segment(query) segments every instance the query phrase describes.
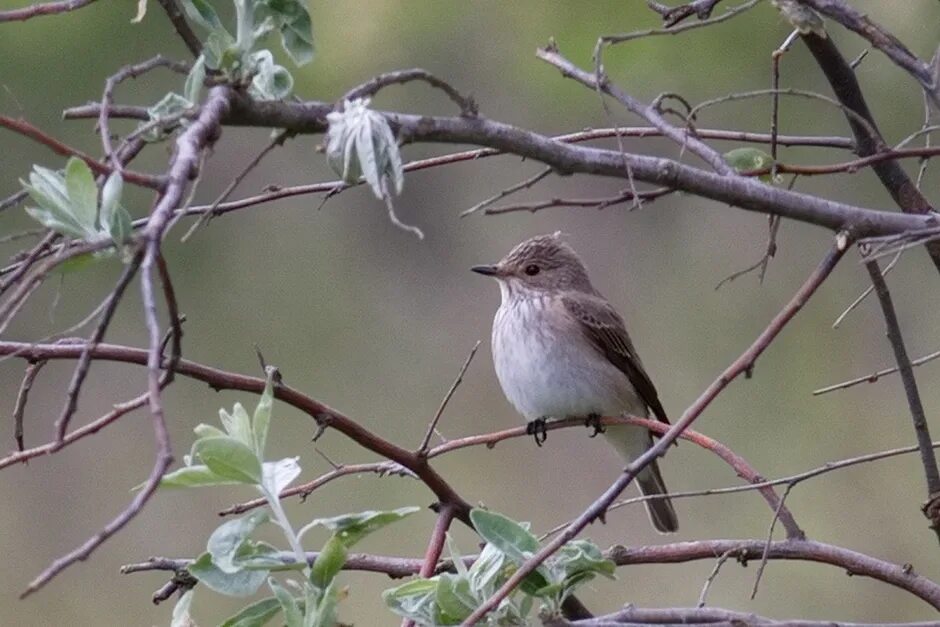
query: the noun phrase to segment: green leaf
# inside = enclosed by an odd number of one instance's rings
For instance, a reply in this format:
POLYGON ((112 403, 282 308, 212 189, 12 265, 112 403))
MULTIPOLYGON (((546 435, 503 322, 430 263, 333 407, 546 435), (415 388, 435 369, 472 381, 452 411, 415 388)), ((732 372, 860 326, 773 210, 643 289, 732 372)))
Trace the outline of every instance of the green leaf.
POLYGON ((204 423, 201 423, 194 428, 194 432, 198 438, 219 437, 225 437, 226 433, 215 426, 204 423))
POLYGON ((281 606, 276 598, 272 597, 267 597, 251 604, 245 607, 236 614, 223 622, 220 627, 261 627, 266 624, 281 611, 281 606))
POLYGON ((201 54, 197 59, 188 75, 184 85, 184 98, 193 105, 197 104, 200 100, 200 96, 206 76, 206 62, 205 55, 201 54))
POLYGON ((470 515, 474 528, 481 537, 506 555, 516 563, 521 564, 539 550, 538 539, 520 524, 500 514, 476 508, 471 511, 470 515))
POLYGON ((223 572, 228 573, 234 573, 243 569, 236 561, 237 552, 244 542, 259 525, 269 521, 267 510, 258 510, 244 517, 227 521, 214 530, 208 541, 207 548, 212 557, 213 564, 223 572))
POLYGON ((244 569, 234 573, 225 573, 213 564, 211 555, 207 552, 203 554, 192 564, 187 567, 187 571, 212 590, 228 596, 239 597, 249 596, 255 593, 268 577, 268 572, 264 570, 254 570, 244 569))
POLYGON ((469 584, 467 580, 444 572, 439 578, 435 598, 440 614, 441 624, 459 624, 470 615, 477 606, 469 590, 469 584))
POLYGON ((188 18, 209 31, 225 30, 217 14, 211 5, 207 0, 181 0, 184 9, 188 18))
POLYGON ((436 604, 436 595, 438 583, 437 577, 430 579, 416 579, 399 586, 383 591, 382 597, 387 607, 400 616, 410 618, 423 625, 433 625, 437 617, 436 604))
MULTIPOLYGON (((161 479, 159 487, 164 488, 178 488, 205 487, 225 485, 233 485, 241 482, 220 476, 204 465, 193 465, 183 467, 164 475, 161 479)), ((141 484, 134 489, 138 489, 145 484, 141 484)))
MULTIPOLYGON (((476 508, 470 512, 471 521, 477 533, 519 567, 538 551, 539 545, 537 538, 522 525, 500 514, 476 508)), ((549 584, 547 576, 548 570, 543 564, 523 580, 520 587, 525 592, 531 594, 549 584)))
POLYGON ((597 573, 614 580, 616 566, 613 561, 604 558, 600 549, 594 543, 583 539, 568 542, 552 557, 553 566, 561 567, 568 576, 578 573, 585 572, 597 573))
POLYGON ((171 627, 194 627, 195 625, 190 615, 189 610, 193 596, 193 591, 191 588, 181 596, 175 605, 172 614, 171 623, 171 627))
POLYGON ((251 420, 247 412, 241 404, 236 402, 234 405, 232 413, 228 414, 223 408, 219 410, 220 419, 228 435, 236 439, 249 447, 254 448, 254 438, 251 425, 251 420))
POLYGON ((262 484, 272 498, 277 498, 281 491, 297 478, 301 472, 301 468, 298 463, 296 458, 287 458, 274 462, 265 462, 262 467, 262 484))
POLYGON ((118 206, 112 215, 111 221, 108 228, 109 233, 115 244, 119 246, 125 243, 130 237, 133 231, 133 226, 131 217, 127 210, 122 206, 118 206))
POLYGON ((250 484, 260 484, 262 477, 261 465, 253 450, 240 441, 230 437, 225 436, 198 439, 194 445, 194 452, 211 471, 224 478, 250 484))
POLYGON ((322 548, 312 567, 310 577, 311 583, 322 589, 326 588, 345 564, 348 552, 347 546, 334 534, 329 539, 322 548))
POLYGON ((101 204, 98 217, 98 226, 99 230, 108 230, 112 224, 113 216, 119 205, 123 189, 123 178, 119 172, 114 171, 108 177, 102 189, 101 198, 101 204))
POLYGON ((331 518, 319 519, 314 520, 310 525, 320 525, 332 531, 343 543, 349 549, 364 537, 387 525, 400 520, 420 510, 420 508, 412 506, 388 511, 369 511, 353 514, 347 514, 331 518))
POLYGON ((93 228, 89 229, 86 224, 82 223, 75 214, 64 177, 57 172, 34 164, 33 170, 30 174, 29 183, 21 180, 21 184, 28 192, 30 196, 39 206, 26 208, 26 212, 37 221, 63 235, 83 239, 93 237, 97 234, 97 230, 93 228))
POLYGON ((304 622, 304 627, 335 627, 337 620, 338 588, 335 578, 324 591, 320 591, 307 583, 307 589, 304 622))
MULTIPOLYGON (((748 172, 770 168, 774 165, 774 159, 767 153, 759 149, 751 147, 744 147, 731 150, 723 155, 726 161, 738 172, 748 172)), ((772 182, 771 173, 759 175, 758 178, 765 182, 772 182)))
POLYGON ((253 74, 251 86, 249 91, 254 97, 264 100, 279 100, 288 96, 293 88, 293 79, 290 73, 284 67, 274 63, 272 54, 269 50, 265 49, 254 52, 250 55, 251 73, 253 74))
POLYGON ((284 614, 286 627, 302 627, 303 623, 303 614, 301 611, 296 599, 283 587, 278 584, 273 578, 269 578, 268 583, 276 598, 284 614))
POLYGON ((259 459, 263 459, 264 450, 271 420, 273 401, 273 381, 275 370, 270 367, 266 373, 266 381, 264 390, 255 409, 251 423, 253 436, 254 447, 258 455, 259 459))
POLYGON ((297 66, 304 65, 312 60, 315 53, 311 19, 305 3, 298 0, 261 0, 260 5, 267 11, 257 11, 256 16, 256 25, 260 19, 273 22, 273 27, 278 28, 280 32, 282 46, 297 66))
POLYGON ((66 164, 65 182, 71 206, 71 211, 74 218, 89 234, 98 232, 97 223, 98 191, 92 171, 84 161, 76 157, 71 157, 66 164))

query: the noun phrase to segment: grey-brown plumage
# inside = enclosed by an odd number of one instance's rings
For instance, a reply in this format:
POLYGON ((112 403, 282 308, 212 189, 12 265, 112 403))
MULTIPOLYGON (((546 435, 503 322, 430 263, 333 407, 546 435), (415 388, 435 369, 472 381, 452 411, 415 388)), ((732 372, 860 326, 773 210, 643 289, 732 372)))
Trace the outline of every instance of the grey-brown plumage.
MULTIPOLYGON (((494 363, 501 386, 508 399, 527 420, 629 414, 647 416, 650 411, 661 421, 669 423, 657 393, 637 355, 621 317, 593 286, 583 264, 573 249, 555 234, 535 237, 519 244, 497 265, 473 267, 476 272, 495 277, 499 282, 503 300, 494 320, 492 340, 494 363)), ((648 431, 624 425, 616 425, 606 428, 605 436, 629 463, 652 445, 652 437, 648 431)), ((678 521, 670 501, 666 498, 647 501, 648 512, 656 529, 662 532, 677 531, 678 521)), ((668 494, 656 461, 636 477, 643 494, 668 494)))

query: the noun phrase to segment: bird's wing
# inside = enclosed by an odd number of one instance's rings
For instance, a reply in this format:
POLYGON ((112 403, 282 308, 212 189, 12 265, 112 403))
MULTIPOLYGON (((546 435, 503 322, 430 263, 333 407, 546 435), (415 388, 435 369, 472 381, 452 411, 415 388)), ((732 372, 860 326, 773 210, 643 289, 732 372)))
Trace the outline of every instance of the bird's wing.
POLYGON ((585 294, 575 296, 562 296, 562 303, 569 314, 578 322, 581 329, 592 345, 613 364, 626 375, 640 397, 652 411, 658 420, 668 424, 669 420, 659 399, 658 394, 637 355, 621 317, 611 305, 601 298, 585 294))

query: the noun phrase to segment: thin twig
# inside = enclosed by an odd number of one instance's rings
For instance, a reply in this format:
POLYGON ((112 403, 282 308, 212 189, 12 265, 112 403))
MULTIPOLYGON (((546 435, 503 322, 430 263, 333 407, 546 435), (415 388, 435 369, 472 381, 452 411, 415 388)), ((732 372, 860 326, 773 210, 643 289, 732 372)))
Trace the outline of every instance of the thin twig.
MULTIPOLYGON (((26 121, 21 119, 14 119, 0 114, 0 125, 47 147, 57 154, 69 157, 77 157, 86 163, 94 173, 107 175, 114 171, 114 167, 95 159, 89 155, 67 145, 26 121)), ((156 176, 130 171, 123 171, 124 181, 140 186, 160 191, 164 187, 165 179, 161 176, 156 176)))
POLYGON ((57 450, 62 444, 71 419, 75 412, 79 394, 90 367, 92 359, 92 350, 104 337, 113 316, 120 302, 127 287, 136 274, 141 264, 143 256, 142 251, 138 251, 124 269, 115 286, 105 300, 106 304, 103 310, 98 324, 84 345, 82 353, 77 362, 66 395, 66 402, 55 423, 56 433, 57 450))
MULTIPOLYGON (((884 376, 898 372, 898 366, 888 368, 879 370, 868 375, 849 380, 814 390, 811 395, 816 396, 834 391, 849 388, 864 383, 874 383, 884 376)), ((940 357, 940 350, 910 361, 912 367, 916 367, 934 360, 940 357)))
POLYGON ((73 11, 91 4, 97 0, 60 0, 52 2, 41 3, 17 9, 0 12, 0 23, 12 21, 24 21, 38 16, 53 15, 73 11))
POLYGON ((201 54, 202 44, 187 22, 178 5, 176 0, 157 0, 164 10, 179 35, 193 56, 197 57, 201 54))
POLYGON ((793 484, 788 484, 780 500, 777 510, 775 511, 769 526, 765 548, 762 554, 760 563, 756 573, 755 578, 750 597, 751 601, 755 599, 764 570, 768 562, 768 557, 771 544, 773 540, 773 534, 776 523, 779 518, 780 511, 784 506, 785 501, 793 487, 793 484))
POLYGON ((676 192, 673 188, 661 187, 652 190, 638 191, 624 190, 615 196, 596 198, 556 198, 528 203, 522 203, 488 208, 484 211, 484 215, 497 215, 515 212, 528 212, 533 213, 547 208, 562 207, 577 207, 594 208, 600 210, 627 202, 639 200, 653 200, 676 192))
POLYGON ((866 267, 880 303, 886 327, 887 336, 895 356, 907 399, 921 456, 922 463, 927 486, 928 500, 924 507, 924 513, 931 522, 932 527, 940 539, 940 473, 931 443, 930 434, 912 365, 908 356, 891 296, 877 261, 866 262, 866 267))
POLYGON ((17 447, 17 451, 22 453, 24 450, 24 427, 23 425, 24 413, 29 393, 35 380, 43 366, 48 362, 44 361, 38 361, 36 362, 30 362, 27 366, 16 399, 13 412, 14 428, 14 436, 17 447))
POLYGON ((430 441, 432 434, 436 432, 437 425, 447 405, 461 382, 481 343, 482 342, 478 340, 471 349, 452 384, 445 395, 429 425, 425 435, 422 440, 420 445, 417 450, 420 455, 426 455, 428 451, 430 441))
POLYGON ((467 209, 460 213, 459 217, 463 218, 489 206, 511 194, 521 190, 530 188, 537 183, 552 173, 554 169, 550 168, 545 168, 535 175, 507 188, 467 209))
MULTIPOLYGON (((837 328, 851 312, 859 306, 874 290, 874 285, 868 287, 851 303, 846 308, 834 321, 832 325, 833 330, 837 328)), ((886 276, 897 264, 903 252, 904 251, 898 251, 889 263, 885 267, 882 271, 882 277, 886 276)))
POLYGON ((202 226, 206 224, 216 215, 215 211, 229 196, 241 182, 262 160, 268 154, 277 147, 282 145, 286 139, 294 135, 292 131, 282 131, 275 136, 233 179, 222 192, 194 223, 181 238, 181 242, 186 242, 193 233, 202 226))
POLYGON ((110 161, 115 171, 123 175, 123 165, 112 145, 109 120, 109 110, 112 104, 114 89, 121 83, 129 78, 136 78, 158 67, 165 67, 185 75, 189 70, 188 66, 169 60, 159 54, 148 60, 137 64, 125 66, 106 79, 101 101, 102 105, 98 120, 98 128, 102 143, 105 160, 110 161))
POLYGON ((407 69, 381 74, 350 90, 343 96, 342 101, 348 101, 358 98, 371 97, 385 87, 395 84, 402 84, 413 81, 423 81, 431 86, 444 92, 460 109, 462 116, 472 118, 477 116, 478 112, 477 105, 472 97, 463 96, 458 90, 445 81, 438 78, 426 70, 418 68, 407 69))
POLYGON ((733 551, 725 551, 718 559, 710 574, 709 574, 704 583, 697 601, 696 607, 701 608, 706 606, 706 598, 711 586, 719 573, 720 570, 723 565, 734 553, 733 551))
MULTIPOLYGON (((309 482, 285 489, 280 493, 279 498, 283 499, 293 496, 300 496, 302 500, 306 499, 311 493, 330 482, 341 477, 356 474, 367 474, 372 473, 382 477, 394 475, 416 477, 412 472, 399 464, 391 461, 357 464, 336 464, 328 460, 333 470, 309 482)), ((219 512, 219 516, 236 515, 256 508, 265 506, 267 502, 264 498, 258 498, 233 505, 219 512)))

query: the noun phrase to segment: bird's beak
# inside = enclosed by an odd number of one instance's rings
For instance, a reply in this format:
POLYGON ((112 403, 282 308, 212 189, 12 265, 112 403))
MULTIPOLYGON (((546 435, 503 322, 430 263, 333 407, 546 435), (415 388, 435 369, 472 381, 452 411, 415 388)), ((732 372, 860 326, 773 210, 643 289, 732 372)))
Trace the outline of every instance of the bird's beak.
POLYGON ((472 271, 482 275, 489 276, 500 276, 501 274, 500 268, 496 265, 478 265, 472 267, 471 270, 472 271))

